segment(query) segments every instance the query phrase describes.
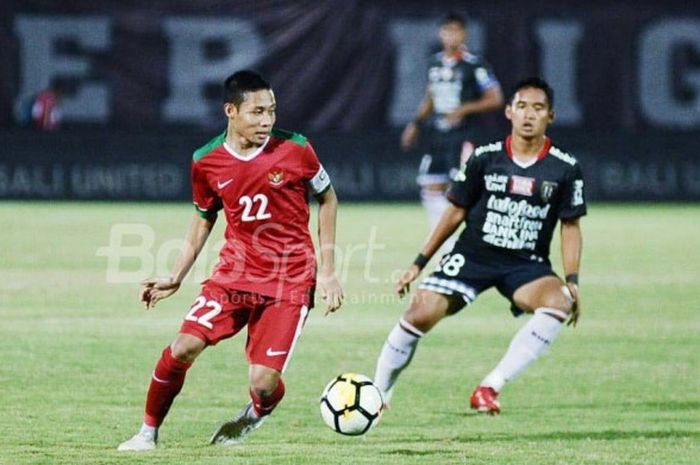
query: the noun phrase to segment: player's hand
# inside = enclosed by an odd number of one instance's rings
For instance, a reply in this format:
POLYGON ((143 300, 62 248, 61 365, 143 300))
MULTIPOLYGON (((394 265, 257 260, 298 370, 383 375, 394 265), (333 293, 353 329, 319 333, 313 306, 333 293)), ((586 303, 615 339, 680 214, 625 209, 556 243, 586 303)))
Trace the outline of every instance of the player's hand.
POLYGON ((445 116, 446 121, 453 127, 454 127, 460 124, 464 117, 464 114, 458 111, 454 111, 449 113, 445 116))
POLYGON ((321 273, 318 278, 318 282, 322 299, 326 302, 326 310, 323 316, 326 316, 330 313, 334 312, 339 309, 342 305, 344 298, 343 290, 337 278, 334 273, 321 273))
POLYGON ((412 122, 407 125, 402 133, 401 138, 401 148, 405 151, 412 149, 415 145, 417 141, 420 130, 418 126, 415 122, 412 122))
POLYGON ((399 279, 395 286, 395 290, 400 298, 407 294, 410 290, 410 283, 414 281, 417 278, 421 271, 419 267, 415 265, 411 265, 411 267, 404 271, 399 278, 399 279))
POLYGON ((167 298, 176 292, 180 288, 180 283, 175 281, 170 277, 157 277, 153 278, 150 278, 142 282, 142 288, 140 294, 140 300, 144 305, 146 309, 154 307, 158 301, 167 298))
POLYGON ((572 325, 576 327, 579 318, 581 313, 581 307, 579 290, 577 284, 571 282, 567 282, 566 284, 570 294, 573 301, 572 309, 570 317, 567 323, 567 326, 572 325))

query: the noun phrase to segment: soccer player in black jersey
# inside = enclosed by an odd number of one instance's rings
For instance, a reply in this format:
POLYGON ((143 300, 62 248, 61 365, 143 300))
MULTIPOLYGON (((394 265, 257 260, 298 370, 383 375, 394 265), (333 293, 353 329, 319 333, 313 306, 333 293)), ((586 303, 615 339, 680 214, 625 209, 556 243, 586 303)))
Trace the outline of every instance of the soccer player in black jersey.
POLYGON ((464 220, 466 227, 452 251, 444 255, 435 271, 422 281, 407 310, 388 336, 378 360, 375 382, 385 394, 385 403, 389 403, 397 377, 409 363, 421 337, 443 318, 457 312, 475 300, 478 294, 493 286, 510 301, 514 316, 526 312, 533 315, 516 334, 502 359, 473 392, 470 406, 478 411, 493 414, 501 412, 498 396, 505 383, 512 380, 542 354, 554 341, 566 321, 575 326, 580 316, 581 306, 577 283, 582 243, 579 220, 586 212, 582 174, 577 160, 553 143, 544 133, 554 118, 552 90, 547 83, 537 77, 519 82, 506 107, 505 114, 512 124, 512 133, 503 140, 479 147, 458 174, 448 192, 449 206, 413 264, 404 272, 396 285, 396 291, 403 296, 431 257, 464 220), (557 221, 560 225, 564 282, 553 272, 549 259, 549 247, 557 221))
MULTIPOLYGON (((449 203, 444 196, 452 176, 458 171, 462 161, 472 153, 481 121, 478 115, 502 108, 503 97, 500 85, 491 67, 478 56, 471 53, 465 46, 467 32, 465 18, 452 12, 442 19, 439 34, 443 49, 431 57, 428 71, 428 84, 425 96, 417 110, 415 118, 405 128, 401 137, 401 145, 404 150, 413 148, 419 137, 425 141, 426 152, 421 160, 417 181, 421 189, 422 203, 427 212, 431 229, 436 225, 449 203)), ((443 251, 449 250, 454 244, 454 238, 450 238, 443 247, 443 251)))

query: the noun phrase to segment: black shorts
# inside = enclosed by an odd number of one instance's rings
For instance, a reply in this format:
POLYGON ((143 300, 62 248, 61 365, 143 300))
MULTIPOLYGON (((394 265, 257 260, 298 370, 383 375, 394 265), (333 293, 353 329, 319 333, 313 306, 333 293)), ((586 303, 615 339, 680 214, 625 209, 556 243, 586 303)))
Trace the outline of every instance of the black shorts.
POLYGON ((419 288, 429 290, 446 295, 459 294, 464 300, 466 305, 472 303, 478 295, 491 287, 495 286, 499 292, 511 302, 511 311, 516 318, 525 312, 516 306, 513 300, 513 295, 517 289, 525 284, 546 276, 557 276, 550 264, 509 257, 503 260, 483 261, 468 258, 457 249, 443 256, 435 270, 420 283, 419 288))
POLYGON ((418 185, 423 186, 433 184, 447 184, 452 181, 458 170, 459 162, 459 157, 455 157, 447 154, 442 153, 437 155, 429 154, 424 154, 419 165, 418 175, 416 179, 418 185))
POLYGON ((445 184, 450 182, 454 177, 460 168, 464 151, 471 153, 475 146, 462 134, 450 134, 448 135, 442 135, 437 138, 433 135, 433 139, 422 158, 419 167, 417 179, 417 183, 421 186, 432 184, 445 184))

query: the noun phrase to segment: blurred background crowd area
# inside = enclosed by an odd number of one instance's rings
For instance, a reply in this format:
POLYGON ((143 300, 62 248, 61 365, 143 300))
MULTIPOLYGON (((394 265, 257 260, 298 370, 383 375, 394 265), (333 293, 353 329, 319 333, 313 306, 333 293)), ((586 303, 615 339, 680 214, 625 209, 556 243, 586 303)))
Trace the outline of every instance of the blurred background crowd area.
MULTIPOLYGON (((440 49, 437 32, 444 13, 454 11, 468 16, 468 49, 488 61, 507 95, 514 83, 527 76, 540 75, 555 89, 557 120, 551 131, 554 140, 582 161, 591 200, 700 200, 700 158, 695 147, 700 133, 700 15, 693 3, 615 0, 580 2, 570 1, 490 2, 355 0, 158 1, 148 2, 105 0, 82 1, 10 0, 0 4, 0 198, 137 199, 180 200, 189 198, 188 163, 191 153, 226 126, 221 111, 221 82, 234 70, 251 67, 269 78, 278 100, 278 126, 309 135, 344 200, 408 200, 418 198, 415 175, 423 147, 406 154, 399 149, 399 132, 412 118, 425 91, 429 57, 440 49)), ((500 111, 484 116, 477 142, 484 143, 503 136, 509 125, 500 111)))

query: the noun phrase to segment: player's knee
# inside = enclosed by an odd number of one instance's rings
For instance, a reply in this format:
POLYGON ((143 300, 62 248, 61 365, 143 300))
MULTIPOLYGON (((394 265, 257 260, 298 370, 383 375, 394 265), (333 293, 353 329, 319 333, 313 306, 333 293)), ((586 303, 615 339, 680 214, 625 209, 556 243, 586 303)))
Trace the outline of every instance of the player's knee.
POLYGON ((431 316, 428 312, 422 311, 419 309, 414 309, 412 306, 404 315, 403 319, 416 328, 424 333, 429 331, 437 322, 431 316))
POLYGON ((412 300, 410 306, 404 315, 404 319, 416 328, 425 333, 429 331, 434 325, 438 323, 445 313, 441 308, 441 302, 436 299, 437 294, 430 292, 418 291, 412 300))
POLYGON ((274 370, 251 373, 249 381, 250 387, 258 396, 267 397, 271 395, 276 389, 280 380, 280 373, 274 370))
POLYGON ((553 308, 567 313, 567 314, 571 312, 573 307, 573 300, 567 295, 563 292, 553 292, 543 297, 541 304, 542 307, 553 308))
POLYGON ((187 337, 181 337, 181 334, 171 345, 171 354, 176 359, 185 362, 193 362, 205 347, 205 343, 199 339, 193 336, 187 337))

